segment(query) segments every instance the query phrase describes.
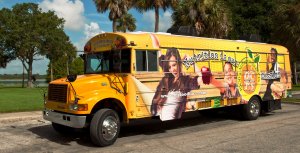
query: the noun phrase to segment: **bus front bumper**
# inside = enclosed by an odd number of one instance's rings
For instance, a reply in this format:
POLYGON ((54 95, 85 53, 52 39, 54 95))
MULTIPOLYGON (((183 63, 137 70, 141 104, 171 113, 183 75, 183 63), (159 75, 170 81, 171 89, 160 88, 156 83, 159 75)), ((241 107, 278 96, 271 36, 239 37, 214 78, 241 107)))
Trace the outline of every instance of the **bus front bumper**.
POLYGON ((46 120, 59 124, 64 125, 70 127, 77 128, 81 128, 85 127, 86 123, 86 118, 88 117, 84 116, 72 115, 64 113, 55 112, 50 110, 45 109, 43 112, 43 118, 46 120))

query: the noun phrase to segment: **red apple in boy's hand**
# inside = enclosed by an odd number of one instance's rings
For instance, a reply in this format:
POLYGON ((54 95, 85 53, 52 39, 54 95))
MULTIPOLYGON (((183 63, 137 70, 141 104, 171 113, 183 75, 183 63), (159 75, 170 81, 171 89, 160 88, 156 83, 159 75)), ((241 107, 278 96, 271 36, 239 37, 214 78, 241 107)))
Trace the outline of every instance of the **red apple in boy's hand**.
POLYGON ((212 74, 209 68, 204 66, 201 68, 201 70, 203 83, 206 84, 210 84, 211 79, 212 75, 212 74))

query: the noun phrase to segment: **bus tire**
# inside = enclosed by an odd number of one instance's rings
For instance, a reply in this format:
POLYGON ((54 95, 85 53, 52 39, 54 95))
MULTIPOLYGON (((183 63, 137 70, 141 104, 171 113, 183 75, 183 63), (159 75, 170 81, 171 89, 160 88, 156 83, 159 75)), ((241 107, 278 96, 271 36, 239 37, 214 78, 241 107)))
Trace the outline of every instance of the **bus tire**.
POLYGON ((247 104, 243 105, 242 110, 243 119, 248 120, 256 120, 259 116, 261 112, 261 104, 259 98, 255 97, 252 97, 248 102, 247 104))
POLYGON ((120 130, 120 121, 118 115, 114 110, 110 109, 99 109, 94 115, 91 121, 90 128, 90 136, 91 140, 95 145, 103 147, 106 146, 111 145, 115 142, 118 137, 120 130))

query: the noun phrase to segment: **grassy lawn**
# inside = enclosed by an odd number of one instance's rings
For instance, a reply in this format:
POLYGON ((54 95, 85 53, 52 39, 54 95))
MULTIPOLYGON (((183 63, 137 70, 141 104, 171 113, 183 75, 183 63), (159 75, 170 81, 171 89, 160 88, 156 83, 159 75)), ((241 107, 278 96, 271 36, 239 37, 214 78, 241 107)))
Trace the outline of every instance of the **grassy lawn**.
POLYGON ((292 85, 292 87, 291 91, 299 91, 300 89, 300 85, 292 85))
POLYGON ((296 98, 284 98, 283 97, 282 102, 286 102, 299 103, 300 105, 300 99, 296 98))
POLYGON ((0 87, 0 94, 1 92, 0 101, 0 113, 9 112, 32 111, 35 110, 42 110, 43 106, 43 90, 47 89, 45 88, 30 88, 10 87, 0 87))
MULTIPOLYGON (((287 102, 300 103, 300 99, 299 96, 294 97, 296 96, 292 97, 284 98, 283 97, 282 102, 287 102)), ((289 91, 300 91, 300 85, 293 85, 291 90, 289 91)))
MULTIPOLYGON (((46 90, 46 88, 30 88, 10 87, 0 87, 0 113, 10 112, 31 111, 38 110, 42 110, 43 108, 43 90, 46 90)), ((282 102, 291 102, 300 103, 300 99, 291 97, 292 98, 288 98, 282 99, 282 102)), ((300 85, 293 85, 292 90, 293 91, 300 90, 300 85)))

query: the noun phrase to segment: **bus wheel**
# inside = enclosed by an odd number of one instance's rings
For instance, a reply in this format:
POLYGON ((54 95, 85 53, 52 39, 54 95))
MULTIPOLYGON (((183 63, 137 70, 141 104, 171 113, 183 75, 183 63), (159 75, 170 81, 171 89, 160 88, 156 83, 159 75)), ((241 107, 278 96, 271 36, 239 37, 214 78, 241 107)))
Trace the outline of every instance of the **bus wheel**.
POLYGON ((119 134, 120 130, 120 122, 119 118, 117 114, 114 110, 110 109, 101 109, 95 113, 90 125, 90 137, 92 141, 95 145, 102 146, 107 146, 113 144, 116 140, 119 134))
POLYGON ((256 120, 259 116, 261 111, 261 107, 260 100, 256 97, 252 97, 248 102, 248 104, 245 104, 243 107, 242 114, 243 112, 243 118, 246 120, 256 120))

